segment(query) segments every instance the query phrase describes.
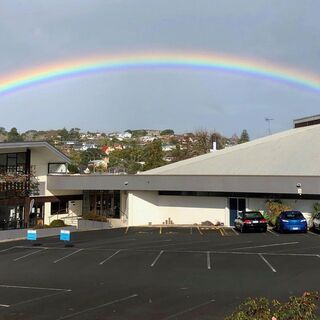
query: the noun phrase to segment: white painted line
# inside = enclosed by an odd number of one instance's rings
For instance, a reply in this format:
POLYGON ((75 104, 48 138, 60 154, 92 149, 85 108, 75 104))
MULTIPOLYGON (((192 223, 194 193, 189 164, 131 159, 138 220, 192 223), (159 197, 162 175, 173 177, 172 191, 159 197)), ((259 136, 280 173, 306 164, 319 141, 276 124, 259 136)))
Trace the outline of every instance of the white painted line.
POLYGON ((317 255, 318 258, 320 258, 320 255, 317 255))
POLYGON ((155 259, 150 266, 150 267, 154 267, 154 266, 160 257, 163 253, 165 251, 161 250, 157 257, 155 259))
POLYGON ((30 253, 24 255, 20 257, 13 259, 13 261, 17 261, 23 259, 27 257, 41 252, 44 252, 42 251, 47 249, 42 249, 40 250, 34 251, 30 253))
POLYGON ((191 226, 190 229, 190 233, 192 236, 193 231, 191 226))
POLYGON ((67 315, 59 318, 56 320, 62 320, 72 318, 79 315, 95 310, 117 303, 121 302, 134 298, 138 296, 138 294, 134 294, 127 297, 111 301, 97 306, 91 308, 85 309, 81 311, 70 314, 67 315))
POLYGON ((0 288, 6 288, 23 289, 39 290, 52 291, 64 291, 69 292, 73 290, 69 289, 65 289, 55 288, 39 287, 21 286, 12 285, 8 285, 2 284, 1 286, 0 284, 0 288))
POLYGON ((260 258, 264 261, 273 272, 277 272, 273 267, 266 259, 262 254, 259 254, 260 258))
POLYGON ((117 251, 107 258, 99 263, 99 265, 101 265, 105 263, 105 262, 109 260, 116 255, 121 251, 121 249, 117 251))
POLYGON ((290 242, 286 243, 281 243, 266 245, 255 246, 245 247, 237 248, 233 248, 233 250, 252 249, 257 248, 261 248, 270 247, 279 246, 294 245, 300 243, 298 242, 290 242))
POLYGON ((313 232, 308 231, 308 234, 319 237, 320 235, 313 232))
POLYGON ((1 304, 0 303, 0 307, 2 307, 9 308, 10 306, 11 305, 1 304))
POLYGON ((279 236, 280 235, 272 230, 268 229, 267 231, 272 234, 279 237, 279 236))
POLYGON ((240 235, 239 234, 235 229, 236 228, 231 228, 231 229, 236 235, 240 235))
POLYGON ((67 255, 62 257, 62 258, 56 260, 52 263, 57 263, 75 254, 83 250, 84 249, 79 249, 67 255))
POLYGON ((210 253, 211 252, 207 252, 207 269, 210 270, 211 268, 210 253))
POLYGON ((17 247, 11 247, 6 249, 0 250, 0 254, 2 252, 6 252, 15 248, 17 247))
POLYGON ((213 299, 212 299, 208 301, 203 303, 189 308, 164 318, 164 320, 175 319, 177 319, 178 316, 191 312, 201 307, 205 306, 214 302, 216 301, 213 299))

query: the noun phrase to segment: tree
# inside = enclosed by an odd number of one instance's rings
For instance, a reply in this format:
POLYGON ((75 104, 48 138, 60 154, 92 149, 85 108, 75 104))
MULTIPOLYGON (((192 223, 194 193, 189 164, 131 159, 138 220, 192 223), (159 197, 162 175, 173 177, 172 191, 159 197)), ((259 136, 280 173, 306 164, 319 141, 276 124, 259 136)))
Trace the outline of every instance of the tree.
POLYGON ((249 135, 246 129, 244 129, 241 134, 239 140, 238 144, 239 142, 239 144, 247 142, 251 141, 250 140, 249 135))
POLYGON ((161 140, 155 140, 149 144, 145 146, 144 151, 144 155, 143 155, 145 162, 145 164, 143 168, 145 170, 149 170, 158 167, 162 166, 166 163, 164 159, 164 153, 162 150, 162 144, 161 140))
POLYGON ((166 129, 160 132, 161 137, 163 135, 174 135, 174 130, 170 129, 166 129))
POLYGON ((30 172, 26 173, 22 173, 16 172, 13 173, 9 172, 3 172, 5 171, 0 172, 0 194, 5 194, 5 197, 26 197, 32 195, 39 195, 39 183, 38 179, 35 174, 35 168, 31 166, 30 172))
POLYGON ((210 148, 212 148, 213 144, 213 142, 216 142, 216 146, 217 150, 224 149, 227 142, 227 138, 226 138, 219 133, 217 132, 213 132, 210 137, 210 148))
POLYGON ((170 156, 172 157, 172 162, 175 162, 183 160, 187 158, 187 149, 182 149, 180 145, 181 144, 176 144, 176 148, 170 152, 170 156))
POLYGON ((88 163, 89 162, 93 160, 98 160, 103 159, 101 158, 105 155, 100 149, 90 148, 88 150, 81 152, 80 157, 80 164, 82 164, 87 165, 88 163))
POLYGON ((23 139, 21 135, 20 135, 15 127, 14 127, 8 132, 8 136, 7 141, 10 142, 19 142, 23 141, 23 139))
POLYGON ((143 160, 142 158, 143 150, 141 146, 137 142, 137 141, 132 139, 125 142, 124 144, 124 148, 119 150, 115 150, 110 153, 108 166, 110 169, 117 168, 121 168, 126 169, 127 173, 133 174, 142 169, 142 164, 143 160))
POLYGON ((61 138, 62 141, 67 141, 69 138, 69 133, 67 129, 66 128, 62 128, 64 129, 58 130, 58 134, 61 138))

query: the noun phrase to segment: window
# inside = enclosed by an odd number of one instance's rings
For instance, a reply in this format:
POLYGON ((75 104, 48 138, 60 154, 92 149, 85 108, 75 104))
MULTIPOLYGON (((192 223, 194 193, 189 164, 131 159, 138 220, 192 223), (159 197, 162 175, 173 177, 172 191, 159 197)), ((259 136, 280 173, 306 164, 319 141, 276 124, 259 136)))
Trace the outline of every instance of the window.
POLYGON ((64 163, 49 163, 48 166, 48 173, 51 174, 66 174, 67 172, 67 165, 64 163))
POLYGON ((10 153, 6 154, 0 154, 0 170, 1 172, 10 173, 25 173, 26 171, 26 153, 10 153))

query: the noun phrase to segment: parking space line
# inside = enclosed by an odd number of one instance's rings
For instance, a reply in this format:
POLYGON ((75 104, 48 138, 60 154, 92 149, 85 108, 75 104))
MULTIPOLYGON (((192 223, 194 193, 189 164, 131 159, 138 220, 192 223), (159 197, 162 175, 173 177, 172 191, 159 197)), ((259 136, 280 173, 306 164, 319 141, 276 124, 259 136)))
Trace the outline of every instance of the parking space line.
POLYGON ((200 235, 204 235, 203 234, 201 231, 199 226, 197 226, 198 232, 199 230, 200 235))
POLYGON ((125 231, 125 234, 127 234, 129 229, 129 226, 128 226, 125 231))
POLYGON ((150 266, 150 267, 154 267, 154 266, 163 253, 165 251, 161 250, 157 257, 155 259, 150 266))
POLYGON ((106 307, 113 304, 128 300, 134 298, 138 296, 138 294, 132 294, 132 295, 122 298, 105 303, 97 306, 85 309, 81 311, 66 315, 59 318, 56 320, 62 320, 72 318, 79 315, 105 307, 106 307))
POLYGON ((210 271, 211 267, 210 252, 207 252, 207 269, 209 269, 210 271))
POLYGON ((193 234, 192 227, 190 227, 190 234, 192 235, 193 234))
POLYGON ((107 258, 99 263, 99 265, 101 265, 105 263, 105 262, 109 260, 120 252, 121 252, 121 249, 117 251, 107 258))
POLYGON ((313 232, 308 231, 308 234, 319 237, 320 235, 313 232))
POLYGON ((162 320, 176 319, 179 316, 193 311, 207 305, 212 303, 216 301, 213 299, 212 299, 208 301, 203 303, 189 308, 174 314, 167 317, 162 320))
POLYGON ((0 303, 0 307, 9 308, 10 306, 11 305, 1 304, 0 303))
POLYGON ((64 291, 69 292, 73 290, 69 289, 53 288, 42 287, 38 287, 22 286, 10 285, 6 285, 2 284, 1 286, 0 284, 0 288, 5 288, 22 289, 38 290, 53 291, 64 291))
POLYGON ((17 247, 14 247, 16 246, 8 248, 1 250, 0 249, 0 254, 2 252, 6 252, 11 250, 17 247))
POLYGON ((278 234, 272 230, 268 229, 267 231, 272 234, 279 237, 279 234, 278 234))
POLYGON ((236 228, 231 228, 231 229, 235 234, 239 236, 239 233, 234 229, 236 228))
POLYGON ((222 228, 219 228, 219 230, 222 236, 225 236, 224 231, 222 228))
POLYGON ((162 227, 160 226, 159 230, 159 234, 162 234, 162 227))
POLYGON ((34 251, 30 253, 24 255, 17 258, 13 259, 13 261, 17 261, 25 258, 32 255, 37 254, 41 252, 44 252, 42 251, 47 249, 39 249, 41 250, 34 251))
POLYGON ((273 267, 261 253, 259 253, 260 258, 262 259, 273 272, 277 272, 273 267))
POLYGON ((298 242, 289 242, 287 243, 281 243, 266 245, 252 246, 248 247, 234 248, 231 250, 237 250, 248 249, 261 248, 270 247, 279 246, 294 245, 300 243, 298 242))
POLYGON ((83 251, 83 249, 79 249, 75 251, 54 261, 53 263, 57 263, 75 254, 81 251, 83 251))

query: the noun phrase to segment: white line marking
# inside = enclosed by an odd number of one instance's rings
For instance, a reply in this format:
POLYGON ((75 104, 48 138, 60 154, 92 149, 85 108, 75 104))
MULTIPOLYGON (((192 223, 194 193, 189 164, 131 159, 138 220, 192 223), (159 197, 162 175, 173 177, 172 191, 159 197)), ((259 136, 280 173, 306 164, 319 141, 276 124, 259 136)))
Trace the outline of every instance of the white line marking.
POLYGON ((210 271, 211 267, 210 254, 210 253, 211 252, 207 252, 207 269, 209 269, 210 271))
POLYGON ((9 308, 10 306, 11 305, 1 304, 0 303, 0 307, 2 307, 9 308))
POLYGON ((134 294, 127 297, 111 301, 104 304, 99 305, 91 308, 85 309, 81 311, 70 314, 67 315, 59 318, 56 320, 62 320, 67 319, 80 315, 84 313, 102 308, 116 303, 128 300, 134 298, 138 296, 138 294, 134 294))
POLYGON ((17 261, 23 259, 27 257, 38 253, 43 252, 43 250, 47 250, 45 249, 39 249, 41 250, 34 251, 30 253, 24 255, 20 257, 13 259, 13 261, 17 261))
POLYGON ((318 258, 320 258, 320 255, 317 255, 318 258))
POLYGON ((12 285, 8 285, 2 284, 1 286, 0 284, 0 288, 6 288, 23 289, 41 290, 50 291, 67 291, 69 292, 73 290, 69 289, 53 288, 39 287, 21 286, 12 285))
POLYGON ((122 250, 119 250, 117 251, 107 258, 99 263, 99 265, 101 265, 105 263, 105 262, 109 260, 120 252, 122 250))
POLYGON ((279 234, 278 234, 273 231, 269 229, 267 231, 272 234, 279 237, 279 234))
POLYGON ((239 234, 235 229, 236 228, 231 228, 231 229, 236 235, 240 235, 239 234))
POLYGON ((191 236, 193 232, 192 230, 192 227, 190 227, 190 232, 191 236))
POLYGON ((70 291, 60 291, 58 292, 57 292, 42 296, 26 300, 22 301, 12 305, 10 306, 13 307, 19 306, 21 305, 30 303, 41 300, 47 298, 52 297, 58 295, 64 294, 65 293, 70 291))
POLYGON ((266 259, 262 254, 259 254, 260 258, 264 261, 273 272, 277 272, 273 267, 266 259))
POLYGON ((212 299, 204 303, 191 307, 187 309, 174 314, 169 316, 163 319, 165 320, 174 319, 172 318, 176 319, 177 317, 186 313, 188 313, 197 309, 206 305, 210 304, 216 300, 212 299))
POLYGON ((298 242, 289 242, 287 243, 280 243, 267 245, 253 246, 249 247, 233 248, 233 250, 252 249, 255 248, 259 248, 272 247, 277 246, 292 245, 300 243, 298 242))
POLYGON ((15 248, 17 247, 9 247, 11 248, 4 249, 0 251, 1 252, 5 252, 15 248))
POLYGON ((160 257, 163 253, 165 251, 161 250, 157 257, 155 259, 150 266, 150 267, 154 267, 154 266, 160 257))
POLYGON ((52 263, 56 263, 61 261, 79 252, 83 250, 84 249, 79 249, 67 255, 62 257, 62 258, 56 260, 52 263))
POLYGON ((312 234, 311 235, 319 237, 320 235, 313 232, 308 231, 308 234, 312 234))

